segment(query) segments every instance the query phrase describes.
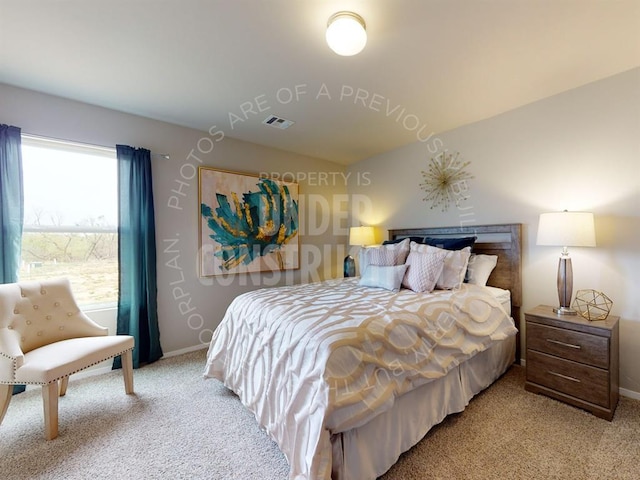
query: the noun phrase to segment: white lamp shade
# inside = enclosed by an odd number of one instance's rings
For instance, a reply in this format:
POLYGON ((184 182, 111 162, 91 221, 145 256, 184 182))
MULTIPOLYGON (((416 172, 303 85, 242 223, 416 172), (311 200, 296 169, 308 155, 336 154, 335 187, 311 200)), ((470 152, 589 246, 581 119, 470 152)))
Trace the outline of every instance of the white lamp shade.
POLYGON ((362 226, 360 227, 351 227, 349 233, 349 245, 357 245, 364 246, 371 245, 375 243, 375 233, 373 227, 362 226))
POLYGON ((367 40, 366 28, 364 20, 357 14, 350 12, 338 12, 329 18, 326 34, 326 39, 327 43, 332 50, 339 55, 346 56, 352 56, 362 51, 366 44, 367 40))
POLYGON ((540 215, 537 236, 537 245, 551 246, 576 247, 596 247, 594 220, 593 214, 586 212, 565 212, 544 213, 540 215))

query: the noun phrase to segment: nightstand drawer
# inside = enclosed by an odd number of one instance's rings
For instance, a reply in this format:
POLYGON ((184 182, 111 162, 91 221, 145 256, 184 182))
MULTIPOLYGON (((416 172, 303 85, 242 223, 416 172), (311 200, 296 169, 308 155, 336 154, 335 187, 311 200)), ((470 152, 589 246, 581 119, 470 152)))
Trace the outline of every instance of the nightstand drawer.
POLYGON ((609 340, 605 337, 548 326, 532 322, 527 322, 527 348, 557 356, 578 362, 606 369, 609 369, 609 340))
POLYGON ((527 381, 535 383, 600 406, 609 408, 610 398, 609 372, 598 368, 573 362, 527 349, 527 381))

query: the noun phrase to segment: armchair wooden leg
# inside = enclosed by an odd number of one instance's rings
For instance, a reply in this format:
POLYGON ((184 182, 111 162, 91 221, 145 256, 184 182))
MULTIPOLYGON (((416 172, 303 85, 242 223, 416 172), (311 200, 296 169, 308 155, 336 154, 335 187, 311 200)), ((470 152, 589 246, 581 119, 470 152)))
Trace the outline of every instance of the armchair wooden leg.
POLYGON ((0 385, 0 425, 1 425, 8 408, 11 399, 13 394, 13 385, 0 385))
POLYGON ((69 380, 69 376, 67 376, 62 378, 59 382, 59 387, 58 394, 60 397, 65 396, 68 385, 69 380))
POLYGON ((121 360, 126 394, 134 394, 133 377, 133 359, 132 350, 128 350, 121 355, 121 360))
POLYGON ((56 381, 42 386, 42 392, 44 411, 44 418, 45 436, 46 440, 52 440, 58 436, 58 382, 56 381))

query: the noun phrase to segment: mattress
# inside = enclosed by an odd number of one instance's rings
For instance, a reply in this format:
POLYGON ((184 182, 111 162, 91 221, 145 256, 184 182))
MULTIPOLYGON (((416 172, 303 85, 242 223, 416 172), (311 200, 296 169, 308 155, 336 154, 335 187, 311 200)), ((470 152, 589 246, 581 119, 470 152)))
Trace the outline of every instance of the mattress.
POLYGON ((483 287, 497 300, 501 303, 507 314, 511 315, 511 298, 510 291, 496 287, 490 286, 483 287))

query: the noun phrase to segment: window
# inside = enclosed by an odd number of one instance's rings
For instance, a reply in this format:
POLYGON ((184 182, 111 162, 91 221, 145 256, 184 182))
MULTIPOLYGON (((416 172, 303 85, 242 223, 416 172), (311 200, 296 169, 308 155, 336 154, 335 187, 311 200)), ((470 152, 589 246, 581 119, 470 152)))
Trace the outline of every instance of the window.
POLYGON ((22 135, 23 174, 25 213, 22 243, 22 260, 19 275, 21 281, 63 277, 69 278, 78 304, 85 306, 113 306, 117 301, 118 289, 117 210, 117 163, 115 149, 73 143, 22 135))

